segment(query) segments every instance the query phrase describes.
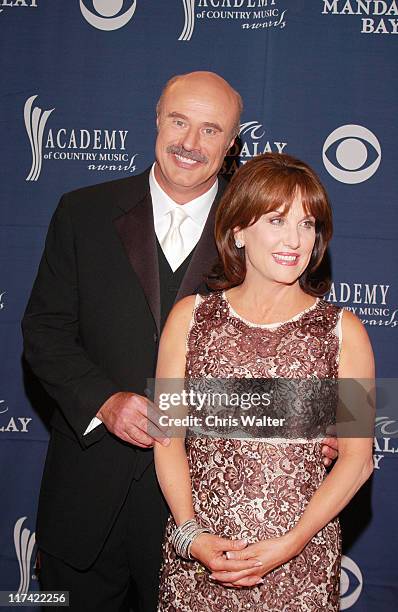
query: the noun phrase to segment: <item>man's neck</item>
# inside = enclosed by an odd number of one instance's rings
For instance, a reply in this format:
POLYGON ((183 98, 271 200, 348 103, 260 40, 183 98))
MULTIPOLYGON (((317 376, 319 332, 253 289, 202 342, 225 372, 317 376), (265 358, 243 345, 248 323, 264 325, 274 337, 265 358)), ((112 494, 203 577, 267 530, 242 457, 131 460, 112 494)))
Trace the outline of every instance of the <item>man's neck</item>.
POLYGON ((217 175, 210 180, 194 189, 181 187, 181 188, 171 186, 164 178, 157 163, 155 163, 154 170, 154 175, 159 186, 175 203, 183 205, 199 197, 211 189, 217 180, 217 175))

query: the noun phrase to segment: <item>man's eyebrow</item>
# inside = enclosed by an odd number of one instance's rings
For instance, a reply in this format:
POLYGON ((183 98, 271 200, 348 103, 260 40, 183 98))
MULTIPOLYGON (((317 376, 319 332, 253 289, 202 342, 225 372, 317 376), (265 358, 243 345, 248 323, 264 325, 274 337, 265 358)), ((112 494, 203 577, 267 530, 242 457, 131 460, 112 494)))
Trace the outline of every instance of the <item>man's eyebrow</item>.
MULTIPOLYGON (((179 118, 189 122, 189 117, 188 117, 182 113, 181 113, 175 111, 168 113, 168 117, 179 118)), ((202 126, 207 127, 211 127, 217 130, 218 131, 223 132, 222 128, 219 124, 211 122, 203 122, 202 126)))
POLYGON ((210 122, 205 122, 204 121, 203 126, 207 127, 211 127, 217 130, 218 131, 222 132, 223 130, 221 126, 219 124, 210 122))
POLYGON ((168 117, 175 117, 183 119, 188 121, 189 120, 187 116, 181 113, 175 112, 170 112, 168 115, 168 117))

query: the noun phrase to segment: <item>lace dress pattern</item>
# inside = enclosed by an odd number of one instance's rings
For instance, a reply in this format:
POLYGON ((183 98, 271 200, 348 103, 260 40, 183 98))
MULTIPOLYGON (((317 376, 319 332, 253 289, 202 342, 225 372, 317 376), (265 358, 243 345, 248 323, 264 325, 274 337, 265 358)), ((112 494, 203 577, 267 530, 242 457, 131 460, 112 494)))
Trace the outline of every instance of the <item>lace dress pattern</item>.
MULTIPOLYGON (((200 436, 187 436, 186 447, 191 478, 194 509, 198 523, 220 536, 233 539, 246 538, 249 543, 280 536, 294 527, 325 476, 320 442, 316 440, 293 441, 236 439, 200 436)), ((322 300, 317 300, 313 306, 287 322, 267 326, 251 324, 235 313, 223 293, 216 292, 206 297, 198 296, 187 341, 186 378, 193 378, 320 378, 336 379, 338 370, 339 340, 337 330, 342 310, 322 300)), ((341 538, 338 517, 317 533, 298 556, 267 574, 262 584, 246 589, 227 588, 209 579, 209 574, 195 561, 186 561, 176 555, 170 543, 170 536, 175 526, 171 516, 167 525, 163 548, 159 603, 158 612, 237 612, 241 610, 283 612, 337 611, 339 607, 339 585, 341 554, 341 538)))

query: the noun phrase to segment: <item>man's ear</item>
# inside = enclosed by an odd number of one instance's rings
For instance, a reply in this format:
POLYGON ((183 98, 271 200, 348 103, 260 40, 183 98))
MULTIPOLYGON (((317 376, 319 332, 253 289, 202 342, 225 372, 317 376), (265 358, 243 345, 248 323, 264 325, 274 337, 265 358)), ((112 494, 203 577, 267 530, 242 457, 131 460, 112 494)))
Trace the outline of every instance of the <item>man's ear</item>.
POLYGON ((233 146, 235 142, 236 138, 236 136, 234 136, 232 140, 230 142, 226 150, 226 152, 230 150, 233 146))

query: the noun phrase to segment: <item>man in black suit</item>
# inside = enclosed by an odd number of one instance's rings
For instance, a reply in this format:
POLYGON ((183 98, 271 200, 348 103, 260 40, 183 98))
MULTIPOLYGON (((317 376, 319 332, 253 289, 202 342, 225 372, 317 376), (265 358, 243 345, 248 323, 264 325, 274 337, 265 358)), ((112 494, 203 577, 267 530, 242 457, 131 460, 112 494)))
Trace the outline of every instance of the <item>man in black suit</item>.
MULTIPOLYGON (((137 611, 150 612, 156 609, 160 549, 167 512, 156 481, 151 450, 155 440, 168 443, 157 428, 145 397, 146 380, 154 375, 159 336, 167 314, 176 300, 204 289, 202 279, 216 258, 213 230, 215 210, 224 185, 217 176, 226 153, 238 132, 242 99, 221 76, 200 71, 172 79, 163 92, 157 108, 156 164, 143 174, 82 189, 63 196, 51 222, 42 260, 23 321, 26 360, 59 407, 52 418, 52 430, 40 494, 37 533, 42 562, 41 579, 44 590, 69 590, 72 610, 106 612, 129 609, 129 598, 137 611)), ((244 545, 229 542, 225 550, 244 545)))

